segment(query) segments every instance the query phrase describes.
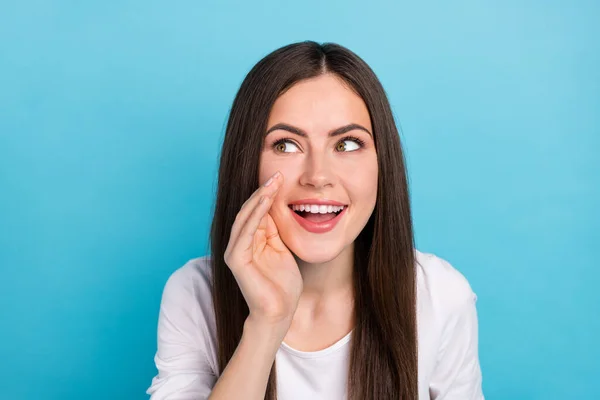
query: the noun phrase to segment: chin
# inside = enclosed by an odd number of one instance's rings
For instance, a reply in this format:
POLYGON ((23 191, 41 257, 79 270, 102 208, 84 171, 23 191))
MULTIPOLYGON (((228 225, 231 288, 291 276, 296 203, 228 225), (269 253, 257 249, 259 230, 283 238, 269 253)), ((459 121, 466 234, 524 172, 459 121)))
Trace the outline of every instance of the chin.
POLYGON ((333 244, 317 240, 304 243, 301 239, 296 236, 290 240, 286 240, 282 237, 283 242, 294 255, 303 262, 311 264, 317 264, 326 263, 333 260, 338 257, 345 247, 340 244, 333 244))

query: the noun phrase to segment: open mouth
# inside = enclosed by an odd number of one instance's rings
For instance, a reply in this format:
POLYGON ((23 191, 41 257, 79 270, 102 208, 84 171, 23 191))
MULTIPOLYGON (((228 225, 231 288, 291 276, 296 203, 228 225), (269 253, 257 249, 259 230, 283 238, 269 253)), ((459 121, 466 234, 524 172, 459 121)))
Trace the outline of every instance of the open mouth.
POLYGON ((312 212, 314 210, 304 210, 303 207, 298 207, 290 205, 288 207, 296 214, 301 217, 311 222, 316 223, 321 223, 330 221, 345 210, 348 206, 336 207, 330 207, 324 212, 320 212, 323 209, 315 210, 319 212, 312 212))

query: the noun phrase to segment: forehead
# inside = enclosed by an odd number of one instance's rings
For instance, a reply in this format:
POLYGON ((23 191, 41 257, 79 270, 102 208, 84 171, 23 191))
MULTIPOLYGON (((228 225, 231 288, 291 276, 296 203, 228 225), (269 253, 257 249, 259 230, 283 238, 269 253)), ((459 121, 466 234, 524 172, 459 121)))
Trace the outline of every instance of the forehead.
POLYGON ((351 123, 358 123, 371 130, 371 122, 367 107, 362 98, 349 88, 337 77, 331 74, 327 74, 299 82, 293 86, 276 100, 271 111, 268 123, 268 127, 278 123, 287 123, 303 129, 309 133, 324 133, 337 127, 351 123))

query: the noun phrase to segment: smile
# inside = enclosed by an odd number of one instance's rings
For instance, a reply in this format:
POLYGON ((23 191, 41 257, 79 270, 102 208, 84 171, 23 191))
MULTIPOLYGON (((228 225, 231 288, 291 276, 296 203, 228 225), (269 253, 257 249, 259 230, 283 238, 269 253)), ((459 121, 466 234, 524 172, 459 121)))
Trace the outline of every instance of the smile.
POLYGON ((312 233, 325 233, 332 230, 346 213, 348 206, 344 205, 337 206, 333 205, 327 205, 308 204, 304 205, 292 205, 288 206, 293 217, 304 229, 312 233))

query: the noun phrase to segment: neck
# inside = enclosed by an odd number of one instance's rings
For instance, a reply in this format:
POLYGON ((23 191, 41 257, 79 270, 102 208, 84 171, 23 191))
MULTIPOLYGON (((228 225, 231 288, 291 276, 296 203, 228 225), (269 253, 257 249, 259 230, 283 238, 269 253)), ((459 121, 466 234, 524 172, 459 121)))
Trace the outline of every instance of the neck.
POLYGON ((303 280, 303 292, 300 299, 310 303, 343 296, 347 296, 352 293, 353 285, 354 243, 348 246, 335 258, 329 261, 322 263, 308 263, 295 257, 303 280))
POLYGON ((344 332, 349 331, 354 324, 354 288, 353 281, 354 243, 345 248, 335 259, 322 263, 308 263, 295 257, 303 280, 303 288, 290 330, 311 331, 324 322, 326 326, 342 327, 344 332))

